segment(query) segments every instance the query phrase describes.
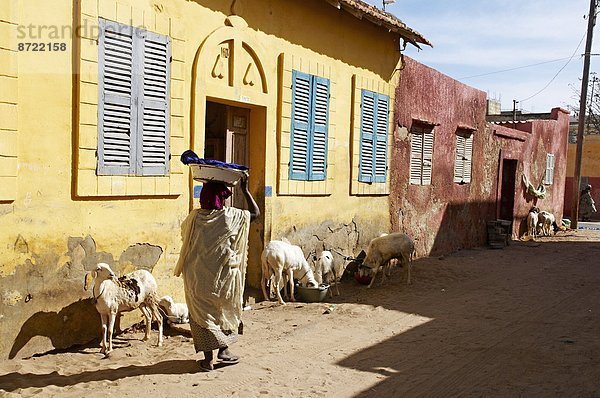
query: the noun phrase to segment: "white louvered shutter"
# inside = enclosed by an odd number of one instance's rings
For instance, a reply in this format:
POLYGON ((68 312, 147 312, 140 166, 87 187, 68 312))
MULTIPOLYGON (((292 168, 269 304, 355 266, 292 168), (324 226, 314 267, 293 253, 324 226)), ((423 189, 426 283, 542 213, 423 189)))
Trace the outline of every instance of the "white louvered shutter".
POLYGON ((554 155, 552 154, 547 154, 546 163, 546 171, 545 176, 544 183, 549 185, 553 184, 554 164, 554 155))
POLYGON ((361 134, 360 147, 359 170, 359 181, 368 183, 373 182, 374 157, 375 147, 374 149, 375 115, 375 98, 374 93, 366 90, 362 90, 361 111, 361 134))
POLYGON ((474 135, 470 134, 465 140, 464 168, 463 174, 465 183, 471 183, 472 168, 473 146, 473 141, 474 135))
POLYGON ((423 134, 423 155, 422 178, 422 185, 431 185, 432 175, 433 149, 434 139, 434 133, 430 131, 423 134))
POLYGON ((374 177, 374 181, 380 183, 386 181, 387 171, 387 151, 389 103, 389 97, 381 94, 377 94, 376 121, 375 158, 374 177))
POLYGON ((138 135, 141 139, 138 144, 138 165, 137 169, 141 171, 143 175, 164 175, 169 173, 169 117, 170 47, 168 37, 150 32, 143 32, 143 80, 140 88, 139 121, 138 126, 139 130, 138 135))
POLYGON ((423 134, 421 129, 413 128, 411 135, 411 142, 410 165, 410 183, 416 185, 421 185, 422 165, 422 158, 423 138, 423 134))
POLYGON ((291 139, 290 162, 290 179, 307 180, 308 176, 309 150, 309 125, 311 121, 311 80, 309 75, 296 71, 293 72, 292 95, 292 126, 291 139))
POLYGON ((329 97, 329 80, 322 77, 312 76, 313 98, 313 112, 311 148, 309 180, 325 180, 326 176, 327 161, 328 119, 329 97))
POLYGON ((456 135, 456 153, 455 157, 454 180, 455 183, 460 183, 464 182, 465 152, 465 144, 466 138, 460 135, 456 135))
POLYGON ((133 157, 135 131, 137 123, 137 114, 134 110, 134 97, 135 93, 133 72, 134 68, 134 29, 100 19, 99 39, 99 94, 98 117, 99 140, 98 151, 98 174, 130 174, 135 172, 135 165, 130 161, 133 157))

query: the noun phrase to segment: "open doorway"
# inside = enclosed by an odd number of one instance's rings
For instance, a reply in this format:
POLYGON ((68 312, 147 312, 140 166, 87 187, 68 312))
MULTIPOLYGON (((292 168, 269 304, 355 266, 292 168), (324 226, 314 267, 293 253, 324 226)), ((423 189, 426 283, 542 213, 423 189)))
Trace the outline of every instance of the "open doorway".
POLYGON ((512 221, 514 217, 514 206, 516 186, 516 182, 517 160, 511 159, 503 159, 502 164, 502 169, 501 173, 502 177, 501 186, 499 215, 499 219, 512 221))
MULTIPOLYGON (((205 137, 205 145, 204 158, 239 164, 249 166, 248 150, 249 109, 242 108, 213 102, 207 101, 206 112, 205 137)), ((227 205, 242 208, 246 208, 246 204, 242 194, 239 189, 233 188, 233 194, 231 199, 229 199, 227 205)))

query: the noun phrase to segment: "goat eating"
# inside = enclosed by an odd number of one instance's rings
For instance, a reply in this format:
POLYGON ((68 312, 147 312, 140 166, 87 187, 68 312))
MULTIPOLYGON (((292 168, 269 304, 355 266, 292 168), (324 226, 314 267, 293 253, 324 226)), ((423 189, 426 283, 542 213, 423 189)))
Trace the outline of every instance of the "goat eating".
MULTIPOLYGON (((365 258, 361 267, 369 268, 372 273, 372 278, 368 288, 371 287, 379 270, 384 267, 389 266, 389 262, 394 259, 398 259, 406 268, 406 274, 407 284, 411 284, 411 273, 412 261, 415 251, 414 244, 410 237, 402 233, 392 233, 390 234, 381 236, 371 240, 367 249, 365 258)), ((390 272, 385 269, 382 272, 381 285, 384 281, 386 272, 390 272)))
POLYGON ((278 301, 281 305, 285 305, 280 291, 284 273, 288 275, 291 293, 290 300, 295 302, 294 291, 294 271, 301 272, 300 282, 303 286, 318 287, 312 270, 308 264, 300 247, 283 240, 273 240, 267 244, 261 256, 262 268, 261 288, 266 301, 270 298, 266 291, 266 285, 271 277, 274 277, 275 288, 278 301))

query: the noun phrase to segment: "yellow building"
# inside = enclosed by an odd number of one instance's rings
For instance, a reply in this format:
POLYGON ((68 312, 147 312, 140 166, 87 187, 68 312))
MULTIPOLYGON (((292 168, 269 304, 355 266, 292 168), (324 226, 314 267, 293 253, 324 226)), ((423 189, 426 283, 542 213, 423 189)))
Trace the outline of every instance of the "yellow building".
MULTIPOLYGON (((597 207, 600 202, 600 155, 600 135, 596 134, 586 134, 583 141, 581 171, 580 189, 584 187, 588 184, 592 185, 592 195, 597 207)), ((571 214, 573 199, 573 183, 575 172, 576 142, 569 142, 568 148, 567 169, 567 173, 565 191, 564 206, 565 214, 570 216, 571 214)), ((597 213, 592 216, 594 220, 598 219, 600 215, 597 213)))
POLYGON ((171 275, 180 247, 180 224, 193 206, 199 189, 178 157, 188 148, 203 156, 244 163, 251 168, 250 186, 263 214, 251 230, 248 279, 251 286, 259 286, 260 254, 266 242, 283 236, 303 246, 305 253, 327 245, 351 255, 373 236, 390 229, 388 155, 393 139, 394 88, 401 72, 401 48, 429 42, 396 18, 358 0, 193 0, 3 0, 0 4, 0 342, 1 357, 22 356, 46 348, 67 346, 98 335, 95 310, 82 287, 83 276, 99 261, 107 262, 120 274, 142 267, 151 270, 159 284, 159 292, 183 301, 182 282, 171 275))

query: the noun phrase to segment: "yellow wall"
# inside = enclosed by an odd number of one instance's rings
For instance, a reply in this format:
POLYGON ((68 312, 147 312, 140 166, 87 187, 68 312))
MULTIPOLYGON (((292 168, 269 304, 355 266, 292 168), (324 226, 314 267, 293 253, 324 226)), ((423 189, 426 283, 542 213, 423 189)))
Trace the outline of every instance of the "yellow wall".
MULTIPOLYGON (((361 231, 359 246, 390 227, 388 199, 389 183, 368 185, 357 182, 357 121, 360 116, 360 101, 355 98, 363 87, 388 95, 393 110, 393 88, 398 78, 399 44, 395 35, 318 0, 297 2, 266 0, 237 0, 232 18, 229 2, 218 0, 84 0, 78 1, 11 0, 0 3, 0 259, 0 356, 17 346, 22 356, 33 343, 15 337, 40 311, 59 315, 81 298, 90 296, 80 288, 85 271, 101 260, 112 263, 122 273, 141 265, 151 268, 159 283, 159 292, 183 300, 182 281, 171 276, 180 248, 180 223, 193 205, 190 193, 194 185, 178 156, 187 148, 203 154, 206 100, 250 108, 250 145, 251 189, 261 206, 262 217, 252 229, 248 281, 256 287, 260 275, 259 256, 266 241, 286 236, 300 243, 314 232, 324 235, 330 232, 322 225, 349 226, 361 231), (98 77, 97 25, 99 17, 167 35, 172 39, 170 148, 172 156, 169 177, 96 176, 98 77), (316 183, 300 183, 288 180, 291 72, 295 69, 331 79, 331 91, 327 181, 316 183), (17 51, 19 42, 65 42, 66 51, 48 52, 17 51), (81 38, 73 40, 50 29, 39 32, 40 26, 80 27, 81 38), (19 28, 33 26, 36 37, 20 34, 19 28), (233 57, 219 58, 223 48, 229 49, 233 57), (266 187, 271 187, 272 196, 265 195, 266 187), (157 248, 163 251, 155 258, 157 248)), ((41 332, 36 348, 55 343, 51 331, 41 332)), ((392 147, 393 117, 391 111, 388 148, 392 147)), ((356 250, 357 241, 352 241, 348 250, 356 250)))
MULTIPOLYGON (((600 135, 586 135, 583 142, 582 165, 581 175, 588 177, 600 177, 600 135)), ((567 177, 573 177, 574 175, 575 164, 576 144, 569 144, 568 147, 567 172, 567 177)))

